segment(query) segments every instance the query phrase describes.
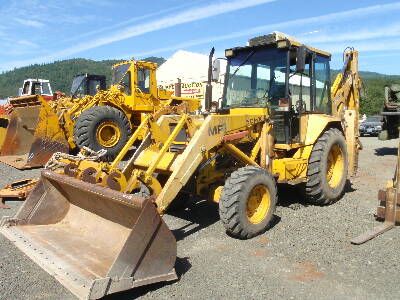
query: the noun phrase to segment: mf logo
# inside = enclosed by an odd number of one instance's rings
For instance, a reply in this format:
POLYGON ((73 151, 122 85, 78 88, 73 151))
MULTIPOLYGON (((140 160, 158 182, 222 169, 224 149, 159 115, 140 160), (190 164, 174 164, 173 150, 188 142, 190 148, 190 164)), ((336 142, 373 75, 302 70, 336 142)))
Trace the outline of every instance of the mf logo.
POLYGON ((208 128, 208 135, 211 136, 226 132, 226 124, 224 123, 222 124, 216 125, 208 128))

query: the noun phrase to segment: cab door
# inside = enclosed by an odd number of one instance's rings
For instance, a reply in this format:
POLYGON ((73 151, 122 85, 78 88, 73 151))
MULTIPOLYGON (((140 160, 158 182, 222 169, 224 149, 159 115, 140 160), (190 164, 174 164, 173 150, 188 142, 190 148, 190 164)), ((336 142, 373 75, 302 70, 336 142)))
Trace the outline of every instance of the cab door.
POLYGON ((314 73, 313 80, 313 88, 315 96, 315 102, 313 108, 313 112, 317 113, 321 113, 329 115, 333 114, 332 113, 331 97, 330 84, 330 67, 329 63, 331 58, 317 54, 316 54, 314 59, 313 72, 314 73))
POLYGON ((152 64, 148 64, 144 62, 137 62, 136 67, 134 78, 133 86, 135 99, 135 105, 137 110, 148 111, 154 111, 159 104, 156 81, 155 72, 155 66, 152 64))
POLYGON ((288 133, 286 143, 290 144, 302 142, 302 132, 304 128, 302 120, 303 116, 313 111, 314 106, 313 73, 313 53, 304 47, 302 49, 298 48, 293 49, 290 51, 288 85, 288 93, 291 105, 291 114, 288 115, 286 120, 285 120, 288 133), (302 60, 301 64, 298 60, 302 60))
POLYGON ((291 133, 292 142, 296 142, 300 143, 304 142, 305 134, 307 131, 308 115, 313 114, 331 114, 330 83, 330 69, 329 65, 330 57, 324 56, 314 52, 306 52, 304 71, 295 74, 291 72, 289 80, 289 89, 295 110, 295 114, 291 123, 291 133))

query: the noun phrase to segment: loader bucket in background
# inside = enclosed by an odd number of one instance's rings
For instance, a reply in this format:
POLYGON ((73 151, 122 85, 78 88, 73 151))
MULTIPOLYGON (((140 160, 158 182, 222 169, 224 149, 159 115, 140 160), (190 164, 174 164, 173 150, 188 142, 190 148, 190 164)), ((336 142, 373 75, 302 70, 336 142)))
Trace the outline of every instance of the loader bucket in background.
POLYGON ((3 146, 4 142, 7 131, 8 126, 10 118, 6 115, 0 115, 0 150, 3 146))
POLYGON ((92 184, 43 169, 40 180, 14 218, 6 217, 1 221, 0 231, 21 250, 80 299, 96 299, 105 295, 157 282, 177 279, 174 268, 176 257, 176 239, 160 216, 151 200, 115 191, 98 185, 92 184))
POLYGON ((0 119, 2 128, 0 131, 0 141, 2 145, 0 152, 0 161, 19 169, 43 166, 55 152, 64 152, 68 153, 69 147, 67 140, 63 131, 60 126, 58 117, 51 108, 41 96, 29 96, 22 97, 12 100, 13 110, 11 114, 0 119))

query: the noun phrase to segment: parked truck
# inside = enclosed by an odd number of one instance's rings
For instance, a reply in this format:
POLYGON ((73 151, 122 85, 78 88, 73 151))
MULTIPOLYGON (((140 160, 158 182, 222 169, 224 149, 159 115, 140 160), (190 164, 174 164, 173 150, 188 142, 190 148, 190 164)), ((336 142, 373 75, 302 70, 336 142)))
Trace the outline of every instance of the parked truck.
POLYGON ((383 121, 382 130, 379 134, 379 139, 384 140, 395 139, 399 137, 400 115, 400 84, 392 84, 385 87, 385 96, 383 108, 381 114, 383 117, 383 121))

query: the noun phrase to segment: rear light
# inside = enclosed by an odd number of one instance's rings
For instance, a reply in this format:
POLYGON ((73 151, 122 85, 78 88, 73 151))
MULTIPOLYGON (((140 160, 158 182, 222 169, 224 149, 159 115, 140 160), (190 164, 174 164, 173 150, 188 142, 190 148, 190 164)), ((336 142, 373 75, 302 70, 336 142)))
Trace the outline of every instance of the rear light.
POLYGON ((282 107, 287 107, 289 106, 289 102, 288 99, 284 98, 280 98, 282 99, 279 99, 279 106, 282 107))
POLYGON ((289 111, 289 100, 285 98, 281 98, 280 100, 279 98, 279 104, 278 111, 289 111))

